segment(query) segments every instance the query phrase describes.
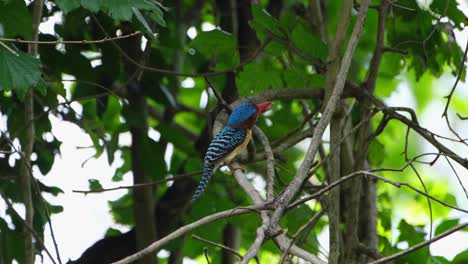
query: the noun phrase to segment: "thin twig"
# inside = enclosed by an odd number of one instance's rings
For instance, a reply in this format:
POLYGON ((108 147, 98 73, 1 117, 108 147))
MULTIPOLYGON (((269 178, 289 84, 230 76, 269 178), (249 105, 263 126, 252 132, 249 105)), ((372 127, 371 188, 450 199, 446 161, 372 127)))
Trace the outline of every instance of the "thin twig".
POLYGON ((4 200, 8 207, 13 213, 15 217, 19 219, 24 226, 34 237, 41 247, 46 253, 52 262, 52 263, 57 264, 52 256, 52 255, 46 247, 44 242, 41 238, 33 228, 33 227, 28 224, 19 214, 15 209, 12 204, 4 193, 0 191, 0 195, 4 200))
MULTIPOLYGON (((216 71, 201 73, 187 73, 174 71, 165 69, 161 69, 143 65, 136 61, 132 58, 124 51, 122 49, 115 41, 110 41, 113 45, 122 55, 125 59, 142 70, 172 75, 190 77, 196 77, 215 76, 225 74, 229 72, 235 71, 241 68, 245 65, 253 61, 261 52, 265 47, 268 42, 266 42, 253 52, 252 56, 240 63, 229 69, 220 71, 216 71)), ((96 17, 93 14, 93 18, 98 26, 105 35, 109 37, 108 33, 96 17)))
POLYGON ((132 33, 125 35, 113 37, 106 37, 102 39, 96 40, 63 40, 49 41, 29 40, 6 38, 0 38, 0 42, 4 41, 5 42, 10 42, 21 43, 46 45, 67 44, 92 44, 103 43, 127 38, 135 36, 141 34, 140 30, 132 33))
POLYGON ((238 257, 241 261, 243 258, 241 254, 235 250, 222 244, 211 241, 196 235, 192 235, 192 239, 193 238, 200 241, 207 243, 214 246, 219 247, 228 251, 232 253, 238 257))
POLYGON ((208 248, 205 247, 203 251, 204 251, 204 255, 207 262, 207 264, 211 264, 210 263, 208 252, 208 248))
POLYGON ((355 177, 360 176, 366 175, 382 181, 386 183, 390 184, 398 188, 405 186, 418 193, 433 200, 434 201, 442 205, 461 212, 468 213, 468 210, 463 209, 449 204, 433 196, 429 195, 422 191, 414 187, 410 184, 405 182, 396 182, 378 175, 370 171, 366 171, 360 170, 362 171, 357 171, 340 178, 340 180, 330 183, 328 186, 315 193, 311 195, 306 196, 288 205, 288 209, 295 207, 308 201, 314 199, 323 195, 330 190, 341 184, 346 181, 355 177))
POLYGON ((222 106, 222 107, 226 109, 226 111, 230 114, 232 111, 232 109, 228 103, 224 100, 222 96, 217 90, 211 82, 207 76, 204 77, 204 78, 206 82, 207 82, 209 87, 213 92, 217 100, 217 103, 222 106))
POLYGON ((20 56, 19 55, 16 51, 12 49, 7 45, 1 41, 0 40, 0 45, 2 46, 10 52, 16 56, 20 56))
MULTIPOLYGON (((433 217, 432 206, 430 198, 426 196, 428 204, 429 214, 430 221, 429 230, 429 239, 433 238, 432 237, 433 229, 433 217)), ((425 184, 422 178, 417 170, 413 164, 410 165, 410 166, 415 173, 419 180, 423 188, 426 195, 429 195, 425 184)), ((429 249, 426 253, 424 264, 425 262, 426 264, 430 254, 429 249)))
POLYGON ((279 264, 283 264, 287 257, 289 251, 291 247, 295 242, 303 231, 309 229, 314 226, 325 212, 325 211, 326 210, 322 209, 314 215, 309 221, 299 228, 293 236, 285 251, 283 251, 279 264))
POLYGON ((202 171, 196 171, 194 172, 181 174, 168 178, 156 181, 148 182, 149 183, 132 184, 134 185, 121 186, 110 188, 95 190, 72 190, 72 192, 77 193, 82 193, 86 195, 92 193, 99 193, 123 189, 130 189, 144 187, 149 186, 160 185, 158 184, 179 180, 183 178, 188 178, 197 175, 202 174, 202 171))
POLYGON ((465 194, 465 196, 468 200, 468 193, 461 180, 456 170, 450 161, 447 157, 447 156, 444 155, 444 157, 448 163, 455 175, 457 179, 465 194))
POLYGON ((438 235, 433 237, 433 238, 420 243, 413 246, 405 250, 399 252, 393 255, 381 258, 375 261, 368 263, 371 264, 376 264, 385 263, 390 261, 401 257, 421 248, 422 248, 439 240, 450 235, 451 234, 468 226, 468 222, 466 222, 449 229, 446 231, 438 235))

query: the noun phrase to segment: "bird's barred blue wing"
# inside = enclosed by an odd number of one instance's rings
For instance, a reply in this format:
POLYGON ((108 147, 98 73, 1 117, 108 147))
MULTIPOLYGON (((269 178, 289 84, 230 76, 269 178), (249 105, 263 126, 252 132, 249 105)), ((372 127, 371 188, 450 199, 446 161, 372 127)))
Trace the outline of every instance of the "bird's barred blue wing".
POLYGON ((214 164, 219 162, 230 153, 238 146, 242 144, 245 141, 247 133, 247 129, 242 129, 232 128, 226 125, 221 132, 217 134, 210 144, 208 148, 207 152, 205 156, 205 163, 214 164))

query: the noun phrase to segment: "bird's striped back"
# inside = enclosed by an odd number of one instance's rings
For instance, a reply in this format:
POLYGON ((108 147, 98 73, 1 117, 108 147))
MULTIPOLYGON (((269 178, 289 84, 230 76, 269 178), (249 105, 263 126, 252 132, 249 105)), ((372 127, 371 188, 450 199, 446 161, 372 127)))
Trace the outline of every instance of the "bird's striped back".
POLYGON ((206 153, 205 158, 205 163, 217 163, 222 161, 224 157, 225 157, 231 152, 238 146, 244 142, 247 133, 247 129, 239 128, 234 128, 226 126, 217 134, 210 144, 206 153))
POLYGON ((217 134, 210 144, 206 153, 204 161, 204 170, 202 178, 192 198, 192 202, 198 199, 202 193, 205 189, 208 182, 213 172, 215 166, 223 161, 227 157, 236 150, 236 148, 242 145, 246 139, 247 133, 247 129, 241 128, 234 128, 226 126, 217 134))

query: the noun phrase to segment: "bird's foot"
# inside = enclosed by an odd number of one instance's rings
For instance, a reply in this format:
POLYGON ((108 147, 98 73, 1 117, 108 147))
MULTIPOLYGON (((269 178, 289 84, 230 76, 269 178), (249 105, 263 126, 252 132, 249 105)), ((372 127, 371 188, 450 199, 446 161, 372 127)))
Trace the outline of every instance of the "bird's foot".
POLYGON ((233 173, 236 170, 241 170, 243 174, 244 172, 245 174, 245 170, 244 169, 239 163, 236 162, 228 164, 228 166, 233 173))

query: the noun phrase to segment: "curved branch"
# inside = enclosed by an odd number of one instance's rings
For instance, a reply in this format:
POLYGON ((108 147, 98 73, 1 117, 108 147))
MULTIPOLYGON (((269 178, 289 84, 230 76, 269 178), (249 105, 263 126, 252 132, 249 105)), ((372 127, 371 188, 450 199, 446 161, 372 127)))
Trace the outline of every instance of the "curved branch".
POLYGON ((344 57, 342 63, 333 92, 326 106, 322 116, 315 129, 313 137, 305 158, 293 180, 278 201, 278 206, 272 216, 272 228, 278 224, 281 217, 290 201, 297 192, 305 179, 307 178, 309 170, 317 152, 319 146, 321 142, 322 136, 331 119, 333 113, 338 101, 342 95, 346 80, 346 77, 350 66, 354 51, 357 45, 364 23, 366 17, 369 4, 369 0, 364 0, 359 11, 358 17, 344 57))
POLYGON ((438 235, 433 237, 433 238, 420 243, 413 246, 407 249, 390 256, 385 257, 369 263, 370 264, 376 264, 385 263, 403 256, 408 254, 414 251, 424 247, 433 243, 441 239, 450 235, 451 234, 468 226, 468 222, 467 222, 456 226, 438 235))
POLYGON ((163 246, 172 241, 178 238, 199 227, 207 224, 217 220, 233 216, 245 214, 255 212, 259 210, 268 210, 268 203, 264 203, 259 205, 254 205, 246 207, 240 207, 219 212, 205 217, 199 220, 181 227, 176 230, 168 235, 154 242, 150 245, 144 249, 134 254, 114 263, 115 264, 124 264, 131 263, 140 259, 150 254, 155 252, 163 246))

